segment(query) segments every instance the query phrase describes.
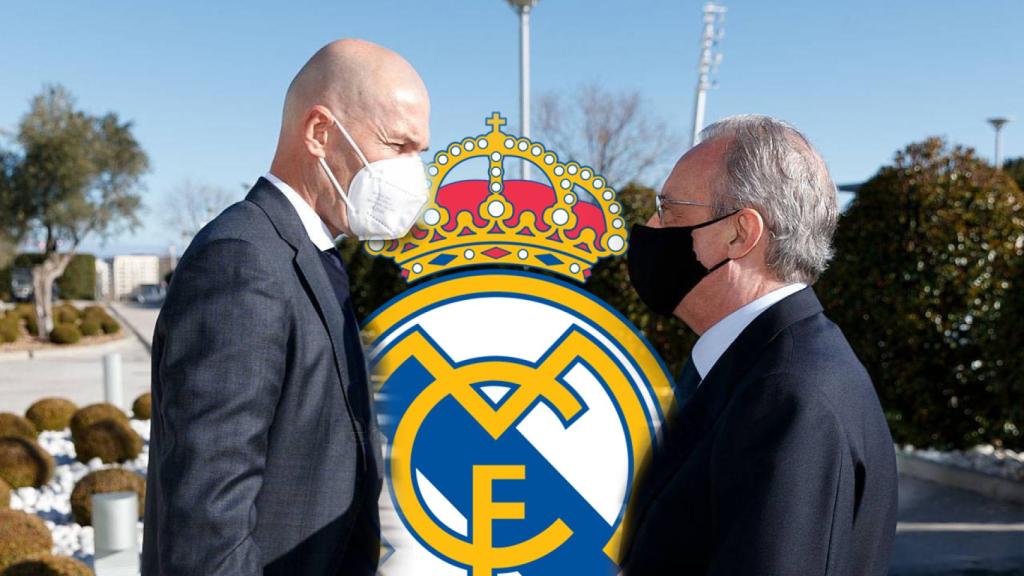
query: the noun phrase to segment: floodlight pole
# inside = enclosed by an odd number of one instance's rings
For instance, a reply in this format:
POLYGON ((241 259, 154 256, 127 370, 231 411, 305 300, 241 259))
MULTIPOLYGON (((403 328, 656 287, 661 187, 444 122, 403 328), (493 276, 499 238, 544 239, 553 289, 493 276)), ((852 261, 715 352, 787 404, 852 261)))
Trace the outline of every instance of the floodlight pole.
POLYGON ((703 27, 700 56, 698 63, 698 79, 695 96, 691 146, 698 144, 700 132, 703 128, 707 94, 707 90, 716 85, 711 79, 712 74, 716 72, 723 56, 717 49, 718 45, 724 34, 722 26, 726 10, 724 6, 709 1, 703 7, 703 27))
MULTIPOLYGON (((520 135, 525 138, 529 138, 530 134, 530 60, 529 19, 530 13, 539 0, 507 0, 508 4, 519 14, 520 26, 520 135)), ((529 179, 529 161, 523 158, 521 166, 521 177, 524 181, 529 179)))

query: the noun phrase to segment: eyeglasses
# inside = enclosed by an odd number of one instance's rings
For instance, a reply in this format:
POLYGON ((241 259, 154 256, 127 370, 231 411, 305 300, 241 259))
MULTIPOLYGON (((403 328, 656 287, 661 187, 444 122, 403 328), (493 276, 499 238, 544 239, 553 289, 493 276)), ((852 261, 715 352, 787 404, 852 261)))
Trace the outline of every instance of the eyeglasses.
POLYGON ((664 207, 666 204, 671 205, 692 206, 713 207, 710 204, 684 200, 671 199, 662 194, 655 195, 656 203, 656 208, 660 224, 663 224, 664 216, 664 207))

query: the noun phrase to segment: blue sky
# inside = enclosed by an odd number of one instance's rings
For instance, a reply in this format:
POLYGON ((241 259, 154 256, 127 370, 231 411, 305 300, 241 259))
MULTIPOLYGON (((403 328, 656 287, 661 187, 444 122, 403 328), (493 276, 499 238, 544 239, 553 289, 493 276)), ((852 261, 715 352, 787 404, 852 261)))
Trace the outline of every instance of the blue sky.
MULTIPOLYGON (((108 0, 100 2, 13 2, 5 4, 0 47, 0 129, 13 130, 32 96, 48 83, 62 83, 77 96, 80 107, 95 113, 114 111, 135 123, 136 134, 150 157, 153 168, 146 178, 144 228, 102 244, 94 239, 84 247, 102 254, 125 252, 163 252, 174 237, 159 214, 165 198, 184 179, 227 188, 242 197, 242 185, 266 171, 274 149, 284 91, 295 72, 317 48, 336 37, 363 37, 399 51, 419 70, 432 94, 432 149, 482 129, 482 120, 491 110, 502 110, 517 126, 518 21, 503 0, 380 0, 318 2, 206 1, 147 2, 108 0)), ((994 136, 985 119, 996 114, 1018 117, 1004 133, 1005 156, 1024 156, 1024 3, 1019 0, 924 0, 790 1, 729 0, 719 86, 709 96, 707 121, 736 113, 757 112, 785 118, 807 133, 826 159, 838 183, 866 180, 904 144, 939 134, 991 157, 994 136)), ((552 91, 568 98, 583 84, 596 83, 612 90, 640 90, 650 112, 683 137, 690 128, 701 10, 698 0, 541 0, 532 19, 534 95, 552 91)))

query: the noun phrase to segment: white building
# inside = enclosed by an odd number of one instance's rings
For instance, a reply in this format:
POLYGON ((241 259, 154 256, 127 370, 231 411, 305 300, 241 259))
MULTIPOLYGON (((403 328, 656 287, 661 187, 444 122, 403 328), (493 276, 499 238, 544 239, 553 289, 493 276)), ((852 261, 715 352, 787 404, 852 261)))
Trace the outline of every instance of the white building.
POLYGON ((106 260, 99 258, 95 258, 95 273, 96 277, 95 282, 95 296, 96 300, 108 300, 112 297, 111 290, 111 270, 110 263, 106 260))
POLYGON ((111 278, 112 292, 111 296, 115 300, 121 300, 129 297, 138 286, 145 284, 157 285, 161 283, 160 270, 160 258, 155 255, 127 255, 113 257, 111 278))

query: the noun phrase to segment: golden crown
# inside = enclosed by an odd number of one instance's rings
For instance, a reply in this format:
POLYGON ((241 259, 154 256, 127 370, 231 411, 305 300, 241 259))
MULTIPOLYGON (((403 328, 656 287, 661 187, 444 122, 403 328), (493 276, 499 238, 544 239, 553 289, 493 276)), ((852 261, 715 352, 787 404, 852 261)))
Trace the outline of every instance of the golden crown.
POLYGON ((426 206, 418 223, 402 239, 366 242, 367 253, 394 258, 408 282, 455 267, 503 264, 527 266, 553 271, 583 282, 589 277, 591 268, 599 259, 624 252, 627 244, 624 219, 614 191, 591 168, 572 161, 564 163, 541 143, 510 135, 500 129, 507 121, 495 112, 484 122, 492 128, 490 132, 451 143, 445 150, 439 151, 427 167, 432 199, 426 206), (547 182, 505 179, 504 159, 511 157, 531 162, 546 177, 547 182), (445 178, 459 164, 475 158, 486 158, 488 179, 465 180, 445 183, 445 178))

